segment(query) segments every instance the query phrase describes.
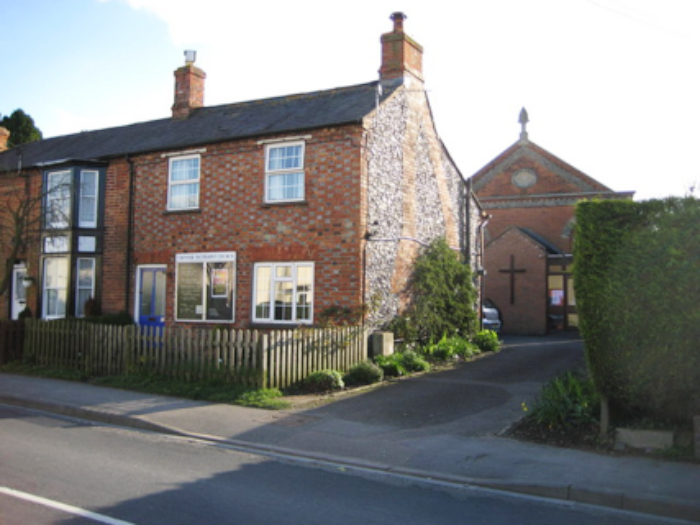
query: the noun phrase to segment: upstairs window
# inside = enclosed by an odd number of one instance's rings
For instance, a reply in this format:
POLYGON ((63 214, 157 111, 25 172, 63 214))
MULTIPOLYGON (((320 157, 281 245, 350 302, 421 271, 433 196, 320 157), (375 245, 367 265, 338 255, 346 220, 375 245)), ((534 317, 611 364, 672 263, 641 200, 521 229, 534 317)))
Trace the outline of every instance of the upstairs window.
POLYGON ((96 228, 97 224, 98 210, 97 206, 98 202, 98 172, 84 170, 80 172, 79 191, 79 197, 78 226, 82 228, 96 228))
POLYGON ((180 157, 171 158, 169 162, 168 197, 168 210, 184 210, 197 209, 199 206, 200 182, 200 155, 180 157))
POLYGON ((304 142, 288 143, 277 145, 268 145, 266 149, 265 201, 269 203, 300 201, 304 199, 304 188, 305 184, 304 169, 304 142))
POLYGON ((71 199, 71 185, 72 171, 58 171, 56 172, 49 172, 46 176, 46 195, 45 224, 47 229, 63 229, 68 228, 70 221, 71 199))

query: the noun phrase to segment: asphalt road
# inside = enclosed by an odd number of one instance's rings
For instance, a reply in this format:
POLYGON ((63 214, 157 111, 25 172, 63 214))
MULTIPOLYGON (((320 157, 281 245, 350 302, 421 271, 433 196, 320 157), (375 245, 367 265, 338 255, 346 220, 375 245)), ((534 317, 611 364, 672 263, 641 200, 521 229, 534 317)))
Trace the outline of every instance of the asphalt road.
POLYGON ((582 340, 569 334, 548 337, 533 344, 531 338, 508 337, 501 353, 459 365, 452 370, 424 375, 358 396, 330 404, 306 413, 319 417, 381 425, 394 431, 433 432, 440 426, 439 431, 457 435, 477 436, 497 433, 522 416, 522 402, 531 402, 539 393, 544 382, 567 370, 583 369, 585 363, 582 340))
POLYGON ((0 405, 0 524, 9 525, 32 523, 36 525, 106 523, 113 525, 136 524, 335 524, 453 524, 457 523, 524 524, 663 523, 658 519, 572 504, 555 503, 538 499, 426 482, 419 484, 395 475, 360 475, 342 466, 312 468, 290 457, 273 458, 192 440, 87 423, 22 409, 0 405))

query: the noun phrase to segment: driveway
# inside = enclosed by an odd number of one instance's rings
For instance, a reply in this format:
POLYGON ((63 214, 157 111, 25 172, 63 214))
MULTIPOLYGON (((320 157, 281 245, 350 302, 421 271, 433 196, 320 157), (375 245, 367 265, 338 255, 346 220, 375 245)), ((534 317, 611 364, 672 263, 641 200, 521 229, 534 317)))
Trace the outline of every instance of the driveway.
POLYGON ((522 417, 522 402, 531 403, 547 380, 565 371, 584 367, 583 342, 574 334, 561 334, 541 337, 504 337, 504 347, 500 353, 485 356, 447 371, 427 374, 394 382, 380 388, 311 410, 305 413, 324 419, 331 419, 377 426, 388 432, 415 431, 422 433, 446 433, 469 436, 477 436, 498 433, 522 417))

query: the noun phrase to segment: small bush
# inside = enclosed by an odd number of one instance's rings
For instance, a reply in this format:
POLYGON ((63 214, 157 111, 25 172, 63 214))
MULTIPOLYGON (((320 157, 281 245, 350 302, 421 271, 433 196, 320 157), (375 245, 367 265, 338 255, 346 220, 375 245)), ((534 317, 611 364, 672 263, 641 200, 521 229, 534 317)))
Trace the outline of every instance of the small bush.
POLYGON ((385 376, 390 377, 396 377, 404 375, 408 372, 404 364, 401 355, 403 354, 396 353, 389 356, 377 356, 374 358, 375 362, 383 371, 385 376))
POLYGON ((448 337, 444 336, 438 343, 428 345, 424 349, 424 353, 434 359, 442 361, 448 361, 457 357, 468 358, 480 352, 476 346, 468 340, 458 336, 448 337))
POLYGON ((302 390, 312 393, 325 392, 344 388, 344 382, 340 372, 333 370, 322 370, 313 373, 304 380, 302 386, 302 390))
POLYGON ((540 394, 530 410, 523 404, 523 408, 529 412, 528 416, 538 424, 552 428, 570 428, 588 425, 596 422, 599 400, 592 381, 588 378, 583 378, 571 372, 567 372, 544 385, 540 394))
POLYGON ((491 330, 482 330, 475 335, 472 342, 483 352, 499 352, 501 348, 501 343, 496 332, 491 330))
POLYGON ((382 381, 384 376, 384 372, 382 368, 372 362, 366 361, 353 366, 343 379, 347 385, 368 385, 382 381))
POLYGON ((406 370, 410 372, 418 372, 429 371, 431 367, 429 363, 415 351, 408 350, 402 353, 396 354, 406 370))

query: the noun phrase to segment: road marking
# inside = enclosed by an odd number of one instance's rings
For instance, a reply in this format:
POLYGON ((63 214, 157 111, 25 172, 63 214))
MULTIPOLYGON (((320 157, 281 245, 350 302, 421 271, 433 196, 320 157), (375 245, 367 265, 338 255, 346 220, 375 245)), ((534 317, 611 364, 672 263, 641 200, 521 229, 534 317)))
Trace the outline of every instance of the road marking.
POLYGON ((73 506, 54 501, 49 499, 37 496, 5 487, 0 487, 0 493, 1 493, 27 501, 79 516, 88 518, 95 521, 109 525, 135 525, 132 523, 116 519, 73 506))

